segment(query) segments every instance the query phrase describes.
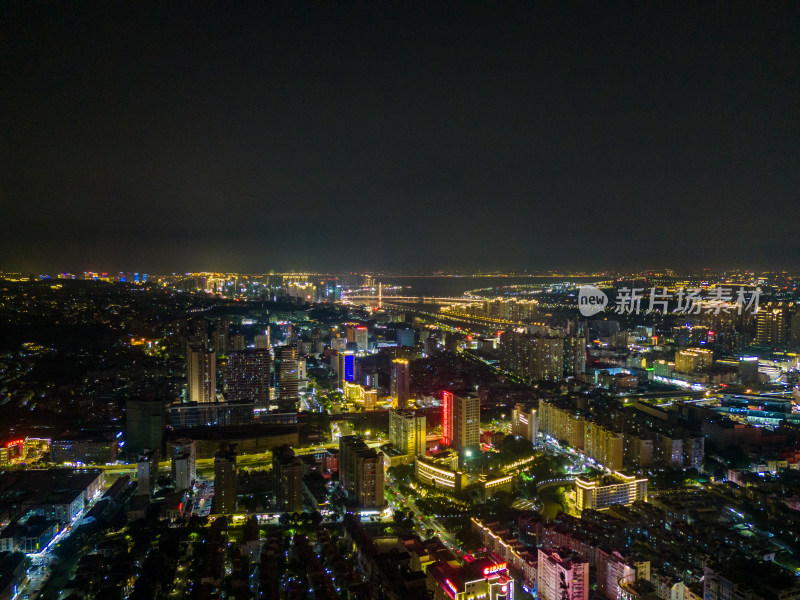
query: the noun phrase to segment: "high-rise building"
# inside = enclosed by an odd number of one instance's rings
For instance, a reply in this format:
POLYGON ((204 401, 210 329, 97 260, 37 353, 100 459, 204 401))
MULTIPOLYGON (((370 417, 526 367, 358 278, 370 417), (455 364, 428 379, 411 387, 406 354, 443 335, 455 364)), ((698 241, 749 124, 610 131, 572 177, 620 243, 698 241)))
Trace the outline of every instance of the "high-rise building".
POLYGON ((299 385, 297 360, 295 347, 290 346, 283 346, 279 348, 277 355, 276 375, 278 379, 278 404, 282 410, 296 410, 299 399, 299 385))
POLYGON ((589 563, 588 559, 566 548, 558 549, 539 548, 538 553, 537 576, 537 583, 538 597, 542 600, 588 600, 589 594, 589 563))
POLYGON ((567 445, 580 450, 584 449, 585 443, 585 420, 582 415, 562 406, 558 406, 552 401, 541 400, 539 404, 539 427, 543 435, 550 436, 561 442, 566 442, 567 445))
POLYGON ((208 351, 203 343, 192 341, 187 344, 187 375, 188 397, 189 401, 201 403, 216 401, 216 354, 212 351, 208 351))
POLYGON ((443 403, 443 443, 451 446, 460 452, 478 447, 480 442, 480 400, 478 396, 473 394, 456 395, 450 392, 444 392, 443 403))
POLYGON ((303 504, 303 465, 290 446, 285 445, 273 450, 273 486, 276 509, 292 513, 302 512, 303 504))
POLYGON ((125 448, 128 452, 130 457, 135 457, 147 448, 158 449, 162 448, 164 432, 166 423, 165 404, 163 400, 149 399, 128 399, 126 403, 126 444, 125 448))
POLYGON ((156 481, 158 476, 158 463, 160 454, 157 449, 147 449, 138 457, 137 466, 137 480, 138 484, 137 491, 139 495, 151 495, 154 490, 156 481))
POLYGON ((756 314, 756 344, 767 346, 780 346, 786 344, 789 338, 790 330, 791 316, 793 311, 794 305, 780 302, 770 302, 763 306, 759 307, 759 311, 756 314))
POLYGON ((384 492, 384 465, 383 456, 373 449, 369 449, 356 454, 356 480, 355 484, 356 498, 359 505, 365 507, 383 507, 386 503, 384 492))
POLYGON ((269 329, 266 329, 263 334, 258 334, 254 336, 254 345, 255 349, 263 350, 266 349, 268 350, 271 346, 270 341, 270 336, 269 329))
POLYGON ((512 426, 511 431, 512 435, 521 437, 535 444, 538 434, 538 414, 536 409, 528 408, 523 404, 517 403, 512 412, 512 426))
POLYGON ((611 550, 603 548, 597 548, 596 556, 597 590, 603 598, 622 598, 620 586, 625 583, 631 583, 638 579, 650 582, 650 562, 631 555, 627 555, 617 550, 611 550))
POLYGON ((233 446, 224 446, 217 451, 215 456, 214 465, 215 476, 214 483, 213 514, 228 514, 236 512, 237 500, 237 467, 235 450, 233 446))
POLYGON ((228 363, 225 375, 226 390, 225 401, 237 403, 250 402, 263 407, 269 405, 270 395, 271 369, 271 355, 269 349, 251 349, 237 352, 231 352, 228 357, 228 363))
POLYGON ((378 393, 376 389, 372 388, 366 388, 363 393, 364 409, 366 411, 371 411, 376 410, 376 407, 378 399, 378 393))
POLYGON ((175 483, 176 490, 191 490, 196 478, 196 444, 194 440, 188 439, 179 439, 172 442, 171 464, 172 478, 175 483))
POLYGON ((737 372, 740 382, 744 384, 759 382, 759 372, 758 370, 759 364, 757 356, 740 356, 738 362, 738 367, 737 372))
POLYGON ((412 411, 391 411, 389 418, 389 435, 391 443, 404 454, 412 456, 424 456, 426 448, 426 418, 423 414, 417 415, 412 411))
POLYGON ((695 348, 687 348, 677 352, 675 358, 675 368, 678 372, 691 374, 706 370, 712 366, 713 362, 713 351, 705 349, 695 348))
POLYGON ((410 396, 410 377, 409 360, 397 358, 392 361, 391 392, 392 397, 396 399, 397 408, 402 410, 407 407, 410 396))
POLYGON ((351 343, 355 343, 359 351, 366 351, 368 347, 368 330, 366 326, 355 324, 347 324, 346 329, 347 341, 351 343))
POLYGON ((585 453, 606 468, 616 471, 623 468, 624 449, 623 434, 602 426, 590 421, 585 421, 585 453))
POLYGON ((238 351, 245 350, 245 336, 241 334, 234 334, 230 339, 230 350, 238 351))
POLYGON ((414 347, 414 331, 411 329, 397 329, 397 347, 414 347))
POLYGON ((341 436, 340 441, 339 468, 340 484, 347 495, 357 501, 361 507, 380 507, 385 505, 384 490, 384 465, 382 456, 368 447, 360 436, 341 436))
POLYGON ((544 337, 536 335, 531 335, 513 330, 507 330, 500 335, 500 363, 502 367, 535 381, 557 382, 563 380, 564 376, 573 374, 583 367, 585 359, 585 349, 581 346, 582 340, 569 340, 569 351, 565 353, 565 339, 560 337, 544 337))
POLYGON ((221 355, 225 356, 230 348, 230 341, 229 337, 230 333, 230 321, 224 318, 218 320, 215 325, 215 330, 213 336, 213 349, 217 356, 221 355))
POLYGON ((342 488, 348 496, 354 495, 355 489, 355 476, 356 462, 355 458, 357 453, 368 448, 366 444, 360 436, 351 435, 339 437, 339 481, 342 488))
POLYGON ((531 379, 538 381, 558 382, 564 379, 564 339, 557 337, 532 337, 533 343, 531 359, 531 379))
POLYGON ((344 382, 355 382, 355 353, 349 350, 339 351, 337 355, 337 372, 339 384, 339 388, 344 389, 344 382))

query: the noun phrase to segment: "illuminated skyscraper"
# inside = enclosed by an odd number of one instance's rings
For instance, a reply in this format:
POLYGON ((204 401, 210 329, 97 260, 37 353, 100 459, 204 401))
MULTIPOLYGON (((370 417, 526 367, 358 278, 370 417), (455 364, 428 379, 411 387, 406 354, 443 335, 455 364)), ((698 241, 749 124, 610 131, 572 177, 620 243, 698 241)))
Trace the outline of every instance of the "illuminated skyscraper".
POLYGON ((391 396, 396 399, 397 404, 397 408, 401 410, 407 407, 410 396, 410 376, 409 361, 406 359, 398 359, 392 361, 391 386, 391 396))
POLYGON ((189 401, 203 403, 216 401, 216 357, 215 353, 206 349, 204 343, 192 341, 187 344, 187 380, 189 401))
POLYGON ((412 411, 392 411, 389 416, 389 435, 391 443, 404 454, 414 456, 425 455, 426 445, 426 418, 423 414, 417 415, 412 411))
POLYGON ((473 448, 477 448, 480 442, 480 398, 473 394, 457 395, 444 391, 443 404, 443 442, 461 452, 473 448))

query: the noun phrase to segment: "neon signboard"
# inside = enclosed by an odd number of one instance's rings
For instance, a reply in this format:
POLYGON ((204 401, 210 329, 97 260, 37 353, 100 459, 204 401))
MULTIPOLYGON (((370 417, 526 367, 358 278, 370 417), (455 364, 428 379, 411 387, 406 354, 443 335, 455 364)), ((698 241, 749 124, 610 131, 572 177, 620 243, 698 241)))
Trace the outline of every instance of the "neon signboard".
POLYGON ((453 393, 445 391, 443 394, 443 432, 442 439, 444 444, 449 446, 451 444, 453 432, 452 430, 453 422, 453 393))
POLYGON ((20 446, 24 444, 24 439, 19 439, 8 442, 6 445, 6 448, 10 448, 14 446, 20 446))
POLYGON ((507 569, 507 563, 499 563, 494 565, 483 568, 483 574, 486 576, 497 573, 503 571, 507 569))

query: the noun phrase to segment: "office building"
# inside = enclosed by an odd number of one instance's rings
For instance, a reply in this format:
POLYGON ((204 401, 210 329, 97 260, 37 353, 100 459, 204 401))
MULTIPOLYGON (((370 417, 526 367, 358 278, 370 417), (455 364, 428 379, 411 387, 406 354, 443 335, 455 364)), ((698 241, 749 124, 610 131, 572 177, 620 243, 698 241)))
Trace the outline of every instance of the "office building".
POLYGON ((146 449, 139 457, 137 463, 137 480, 138 484, 137 491, 138 495, 144 495, 149 496, 153 493, 158 476, 158 463, 160 454, 157 449, 146 449))
POLYGON ((158 449, 162 448, 165 425, 165 404, 163 400, 147 399, 128 399, 126 403, 126 444, 125 449, 130 457, 135 457, 147 448, 158 449))
POLYGON ((648 478, 638 478, 633 475, 626 475, 620 472, 615 472, 610 475, 604 475, 592 480, 588 480, 581 477, 575 478, 575 501, 577 509, 581 511, 588 509, 601 510, 614 505, 629 505, 638 500, 647 501, 648 478))
POLYGON ((589 576, 589 561, 584 557, 566 548, 556 549, 539 548, 537 566, 537 585, 538 597, 542 600, 588 600, 590 583, 589 576))
POLYGON ((392 444, 401 452, 406 455, 415 456, 425 455, 426 445, 426 418, 424 414, 417 415, 412 411, 392 411, 389 416, 389 437, 392 444))
POLYGON ((194 440, 184 438, 176 440, 171 443, 172 450, 171 455, 171 474, 177 490, 191 490, 196 479, 196 444, 194 440))
POLYGON ((521 437, 533 443, 536 442, 538 434, 538 413, 536 409, 528 408, 523 404, 517 403, 512 412, 512 426, 511 433, 515 436, 521 437))
POLYGON ((273 450, 273 487, 276 510, 293 513, 300 513, 303 509, 303 465, 290 446, 285 445, 273 450))
POLYGON ((190 402, 207 403, 216 402, 216 356, 214 352, 207 350, 202 342, 190 341, 187 345, 187 395, 190 402))
POLYGON ((396 401, 396 405, 398 409, 404 409, 408 406, 408 402, 410 398, 410 377, 409 360, 399 358, 392 361, 391 384, 391 395, 396 401))
POLYGON ((237 502, 237 467, 235 449, 231 446, 224 446, 217 451, 214 461, 215 476, 214 481, 214 495, 212 508, 213 514, 228 514, 236 512, 237 502))
POLYGON ((225 383, 226 387, 225 398, 227 402, 242 403, 248 402, 261 406, 268 406, 270 399, 271 367, 271 355, 269 349, 250 349, 248 350, 231 352, 228 357, 227 369, 225 375, 225 383))

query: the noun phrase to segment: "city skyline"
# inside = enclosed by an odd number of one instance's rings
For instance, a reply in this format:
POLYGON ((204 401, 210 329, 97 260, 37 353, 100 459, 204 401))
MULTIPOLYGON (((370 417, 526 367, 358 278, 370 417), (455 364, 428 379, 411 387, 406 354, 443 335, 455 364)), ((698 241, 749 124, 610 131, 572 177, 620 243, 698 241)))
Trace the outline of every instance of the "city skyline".
POLYGON ((444 270, 635 269, 670 264, 679 269, 797 269, 800 255, 792 209, 798 198, 800 119, 798 13, 790 4, 667 7, 451 6, 408 4, 379 7, 269 4, 183 10, 179 7, 35 5, 4 6, 2 68, 7 84, 0 106, 6 125, 0 170, 0 219, 12 225, 0 241, 0 270, 29 272, 142 269, 150 272, 296 270, 444 270))

